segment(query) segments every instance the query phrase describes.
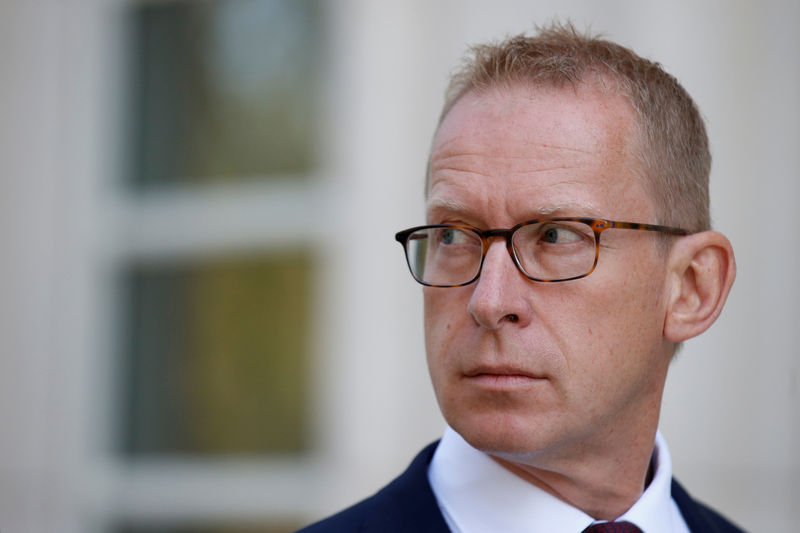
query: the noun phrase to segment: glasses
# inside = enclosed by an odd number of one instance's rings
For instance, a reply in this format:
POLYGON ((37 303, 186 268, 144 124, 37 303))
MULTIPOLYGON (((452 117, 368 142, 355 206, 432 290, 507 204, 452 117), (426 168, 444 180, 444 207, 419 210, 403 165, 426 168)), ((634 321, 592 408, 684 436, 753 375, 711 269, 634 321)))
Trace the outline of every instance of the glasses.
POLYGON ((504 238, 509 253, 518 269, 529 279, 540 282, 560 282, 582 278, 591 274, 597 265, 601 232, 610 229, 646 230, 674 235, 689 235, 686 230, 665 226, 587 218, 552 218, 526 221, 508 229, 495 229, 483 230, 465 225, 442 224, 413 227, 397 233, 394 238, 403 245, 409 268, 414 279, 423 285, 437 287, 454 287, 468 285, 478 279, 491 238, 504 238))

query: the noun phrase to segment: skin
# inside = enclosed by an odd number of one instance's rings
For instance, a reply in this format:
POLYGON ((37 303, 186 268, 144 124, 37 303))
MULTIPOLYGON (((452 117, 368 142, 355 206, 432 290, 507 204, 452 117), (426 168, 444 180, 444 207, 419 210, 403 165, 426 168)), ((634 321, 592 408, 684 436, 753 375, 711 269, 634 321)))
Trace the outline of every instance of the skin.
MULTIPOLYGON (((675 342, 682 340, 684 330, 665 336, 670 310, 679 301, 692 310, 693 294, 683 286, 693 249, 676 259, 657 244, 658 235, 646 231, 608 230, 602 235, 599 265, 588 278, 558 283, 538 283, 527 279, 516 269, 501 238, 491 243, 479 281, 463 288, 424 288, 426 344, 429 368, 439 405, 448 423, 473 446, 488 453, 506 468, 598 519, 612 519, 624 513, 643 492, 653 446, 665 378, 675 342)), ((463 223, 482 228, 508 228, 521 221, 549 216, 587 216, 623 221, 656 223, 655 208, 645 191, 633 154, 633 112, 625 99, 584 86, 555 89, 503 86, 465 95, 446 116, 434 140, 427 205, 427 223, 463 223)))

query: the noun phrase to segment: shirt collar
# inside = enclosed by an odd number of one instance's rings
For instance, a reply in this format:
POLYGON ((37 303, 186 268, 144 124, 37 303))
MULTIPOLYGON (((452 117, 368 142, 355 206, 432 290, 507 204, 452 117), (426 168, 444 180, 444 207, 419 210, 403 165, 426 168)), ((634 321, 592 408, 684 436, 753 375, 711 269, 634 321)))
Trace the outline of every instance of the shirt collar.
MULTIPOLYGON (((653 478, 639 499, 619 520, 626 520, 638 525, 642 530, 648 533, 668 533, 676 530, 684 524, 673 524, 676 520, 671 494, 672 472, 671 457, 666 442, 661 433, 657 431, 652 463, 654 474, 653 478)), ((677 519, 683 520, 678 513, 677 519)))
MULTIPOLYGON (((464 533, 484 533, 500 531, 511 533, 576 533, 595 522, 589 515, 531 484, 498 464, 486 454, 472 447, 458 434, 448 426, 429 466, 428 477, 441 510, 452 531, 464 533)), ((674 507, 671 498, 672 467, 669 451, 663 438, 659 432, 656 437, 653 461, 654 477, 638 501, 620 518, 634 523, 647 533, 668 533, 673 531, 674 507)))

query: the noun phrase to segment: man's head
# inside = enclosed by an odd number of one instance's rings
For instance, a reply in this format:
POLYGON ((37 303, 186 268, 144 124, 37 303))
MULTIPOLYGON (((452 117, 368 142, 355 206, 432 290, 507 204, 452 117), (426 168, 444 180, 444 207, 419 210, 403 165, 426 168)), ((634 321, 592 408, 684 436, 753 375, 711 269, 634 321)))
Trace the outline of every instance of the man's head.
MULTIPOLYGON (((732 250, 722 234, 707 231, 707 199, 688 198, 697 190, 706 191, 709 160, 703 125, 690 99, 670 76, 618 46, 581 37, 568 28, 544 31, 540 37, 512 39, 500 45, 476 48, 476 59, 455 78, 431 151, 427 197, 427 224, 455 224, 483 230, 510 228, 525 221, 561 217, 584 217, 649 224, 684 226, 695 234, 663 238, 658 232, 617 229, 604 230, 597 246, 597 266, 589 276, 559 283, 541 283, 527 278, 515 264, 528 249, 508 248, 503 238, 488 237, 478 280, 462 287, 425 287, 426 348, 432 381, 446 421, 473 445, 507 460, 559 471, 580 458, 586 465, 622 446, 652 446, 667 368, 676 344, 705 330, 718 317, 734 275, 732 250), (677 168, 692 172, 691 179, 666 177, 677 168), (670 98, 679 102, 670 112, 654 109, 670 98), (659 123, 666 112, 671 125, 659 123), (541 66, 526 70, 522 62, 541 66)), ((578 237, 557 227, 541 234, 541 246, 554 261, 569 261, 578 237)), ((462 243, 450 233, 442 238, 452 265, 463 263, 462 243)), ((423 261, 436 261, 434 248, 427 248, 423 261)))

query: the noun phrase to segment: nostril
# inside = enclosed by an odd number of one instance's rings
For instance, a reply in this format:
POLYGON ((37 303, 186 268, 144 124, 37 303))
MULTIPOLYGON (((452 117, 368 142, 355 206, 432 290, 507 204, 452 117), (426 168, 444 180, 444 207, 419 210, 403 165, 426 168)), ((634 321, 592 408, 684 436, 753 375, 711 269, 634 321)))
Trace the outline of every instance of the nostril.
POLYGON ((519 318, 517 314, 507 314, 505 318, 510 322, 514 323, 518 322, 519 318))

